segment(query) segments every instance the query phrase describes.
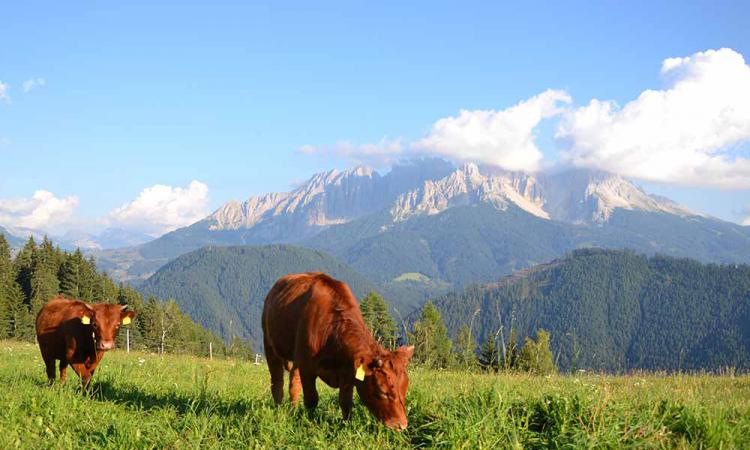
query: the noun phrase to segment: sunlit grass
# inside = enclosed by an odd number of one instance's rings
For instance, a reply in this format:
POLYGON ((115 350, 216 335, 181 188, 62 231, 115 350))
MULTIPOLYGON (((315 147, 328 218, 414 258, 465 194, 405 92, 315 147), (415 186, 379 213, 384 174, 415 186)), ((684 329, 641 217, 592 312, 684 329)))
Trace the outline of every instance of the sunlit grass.
POLYGON ((602 376, 593 374, 544 377, 524 375, 492 375, 412 369, 408 402, 410 426, 405 433, 395 433, 378 424, 360 404, 356 406, 349 424, 341 420, 335 391, 318 382, 322 400, 316 413, 310 416, 301 408, 272 406, 266 368, 252 363, 178 356, 163 356, 118 351, 108 354, 96 374, 91 394, 81 393, 78 380, 72 373, 66 386, 47 387, 39 350, 33 345, 0 340, 0 381, 4 389, 0 390, 0 448, 338 448, 398 448, 409 447, 478 448, 750 448, 750 376, 664 375, 602 376))

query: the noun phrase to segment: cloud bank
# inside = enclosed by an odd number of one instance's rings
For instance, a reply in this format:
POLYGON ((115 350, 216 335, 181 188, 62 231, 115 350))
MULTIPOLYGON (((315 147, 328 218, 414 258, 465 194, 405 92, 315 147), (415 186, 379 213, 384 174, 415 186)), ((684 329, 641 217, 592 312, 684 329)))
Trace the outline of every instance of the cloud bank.
POLYGON ((569 149, 563 152, 562 157, 576 166, 591 167, 646 180, 673 184, 741 189, 750 187, 750 160, 739 156, 739 146, 750 139, 750 69, 740 54, 730 49, 704 51, 685 58, 667 58, 662 65, 661 74, 669 84, 666 90, 647 90, 621 108, 611 101, 592 100, 588 105, 568 112, 559 126, 557 137, 570 143, 569 149))
POLYGON ((535 140, 535 129, 545 119, 558 120, 555 135, 560 163, 612 172, 636 179, 676 185, 750 190, 750 68, 741 54, 731 49, 723 48, 663 60, 660 73, 665 86, 662 90, 647 89, 620 108, 613 100, 592 99, 584 106, 574 107, 567 91, 550 89, 503 110, 461 110, 458 115, 437 120, 426 136, 402 147, 400 139, 359 146, 343 143, 325 151, 309 146, 300 150, 304 153, 330 154, 353 162, 387 165, 406 155, 432 155, 459 161, 469 161, 512 170, 535 171, 546 162, 535 140))
POLYGON ((46 190, 38 190, 29 198, 0 199, 0 224, 9 228, 15 228, 41 230, 52 230, 70 223, 75 209, 78 205, 78 199, 75 195, 61 198, 46 190))
POLYGON ((107 225, 148 234, 155 237, 184 226, 189 225, 205 217, 208 213, 207 209, 209 201, 208 194, 208 186, 200 181, 192 180, 187 187, 175 187, 164 185, 154 185, 143 190, 136 199, 113 210, 103 221, 107 225))
POLYGON ((476 162, 504 168, 508 170, 537 171, 543 156, 535 142, 533 131, 542 120, 559 114, 563 111, 559 105, 571 103, 571 97, 563 90, 548 90, 504 110, 462 110, 458 116, 441 119, 434 123, 428 136, 414 143, 413 147, 428 154, 445 157, 454 160, 476 162))

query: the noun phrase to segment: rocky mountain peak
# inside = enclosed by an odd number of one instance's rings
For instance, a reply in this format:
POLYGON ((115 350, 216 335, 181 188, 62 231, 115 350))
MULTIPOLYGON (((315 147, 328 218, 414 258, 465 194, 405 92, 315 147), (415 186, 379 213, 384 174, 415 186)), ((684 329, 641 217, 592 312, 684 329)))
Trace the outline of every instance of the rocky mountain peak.
POLYGON ((483 168, 468 162, 441 180, 428 180, 420 187, 399 196, 390 211, 394 221, 403 221, 414 215, 439 213, 453 206, 487 203, 500 210, 504 210, 512 204, 529 213, 542 218, 577 223, 590 223, 601 224, 608 221, 615 209, 637 210, 684 215, 696 215, 674 203, 648 194, 621 176, 599 171, 575 169, 552 175, 536 175, 520 172, 513 172, 496 169, 483 168))

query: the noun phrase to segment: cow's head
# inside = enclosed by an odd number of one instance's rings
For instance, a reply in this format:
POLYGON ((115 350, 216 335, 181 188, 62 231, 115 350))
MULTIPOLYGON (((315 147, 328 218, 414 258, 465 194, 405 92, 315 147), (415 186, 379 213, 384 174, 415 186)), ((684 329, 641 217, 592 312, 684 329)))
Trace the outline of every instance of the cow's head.
POLYGON ((135 316, 135 312, 128 310, 128 305, 108 304, 86 305, 87 309, 84 313, 88 320, 81 318, 91 325, 95 342, 97 351, 106 351, 114 348, 117 335, 121 325, 130 323, 131 319, 135 316))
POLYGON ((406 369, 414 351, 414 346, 403 346, 393 352, 385 350, 379 351, 370 355, 355 358, 355 384, 361 400, 371 412, 389 428, 404 430, 408 423, 405 407, 405 399, 409 381, 406 369))

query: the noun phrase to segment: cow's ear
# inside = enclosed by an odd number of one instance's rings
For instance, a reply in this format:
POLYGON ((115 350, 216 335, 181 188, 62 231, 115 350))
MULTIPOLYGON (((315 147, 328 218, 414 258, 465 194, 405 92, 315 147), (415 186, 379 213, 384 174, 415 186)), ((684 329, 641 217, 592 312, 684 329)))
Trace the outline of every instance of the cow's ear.
POLYGON ((367 376, 366 370, 369 370, 368 366, 364 357, 358 357, 354 359, 354 367, 355 379, 360 381, 364 381, 366 374, 367 376))
POLYGON ((89 305, 84 303, 85 307, 80 309, 79 317, 82 324, 87 325, 91 324, 95 316, 94 309, 89 305))
POLYGON ((129 305, 125 304, 126 305, 121 305, 121 318, 127 317, 131 318, 131 319, 135 317, 136 313, 133 311, 129 309, 129 305))
POLYGON ((402 346, 397 349, 394 353, 396 357, 400 360, 404 361, 404 363, 408 364, 414 353, 414 348, 413 344, 408 346, 402 346))
POLYGON ((134 311, 130 310, 128 310, 128 305, 122 305, 121 308, 121 321, 123 325, 127 325, 131 323, 132 317, 133 319, 136 315, 134 311))

